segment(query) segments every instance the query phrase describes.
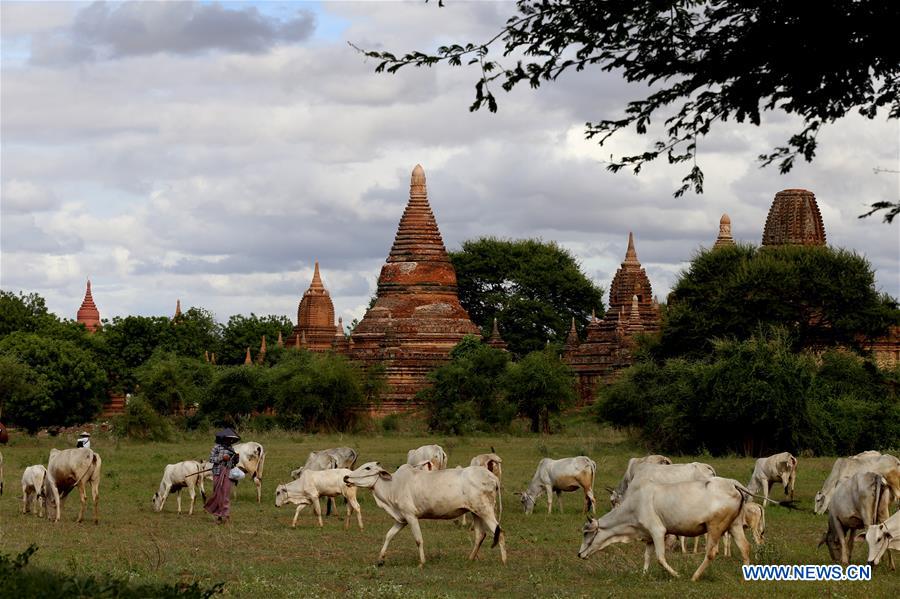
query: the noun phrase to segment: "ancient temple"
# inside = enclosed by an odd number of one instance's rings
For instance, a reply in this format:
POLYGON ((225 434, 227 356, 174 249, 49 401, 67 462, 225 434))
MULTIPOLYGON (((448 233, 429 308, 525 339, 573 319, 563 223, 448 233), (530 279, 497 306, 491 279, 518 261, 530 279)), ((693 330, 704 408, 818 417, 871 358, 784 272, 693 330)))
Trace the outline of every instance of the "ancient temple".
POLYGON ((815 246, 824 246, 826 242, 825 232, 821 214, 814 195, 811 191, 800 189, 787 189, 777 193, 770 208, 765 225, 762 240, 762 246, 800 245, 815 246))
POLYGON ((485 343, 495 349, 498 349, 504 351, 508 351, 508 346, 507 344, 500 334, 496 316, 493 320, 493 324, 492 333, 485 343))
POLYGON ((342 326, 335 325, 335 318, 333 302, 321 279, 318 261, 315 261, 314 272, 310 286, 303 295, 298 306, 297 324, 286 341, 287 347, 301 347, 313 351, 327 351, 333 349, 336 341, 343 341, 344 336, 342 326))
POLYGON ((577 377, 577 392, 582 403, 592 403, 597 385, 609 382, 617 372, 633 363, 632 353, 635 337, 640 334, 658 332, 660 324, 659 305, 652 295, 652 289, 646 273, 637 257, 633 236, 630 232, 625 258, 613 279, 610 289, 609 307, 603 318, 599 319, 593 314, 586 332, 586 337, 582 342, 578 337, 574 319, 563 349, 563 359, 573 370, 577 377))
POLYGON ((101 324, 99 311, 96 306, 92 297, 91 286, 89 278, 87 281, 85 295, 82 303, 77 312, 76 320, 80 323, 84 324, 88 331, 92 333, 101 328, 101 324))
POLYGON ((731 230, 731 222, 730 218, 727 214, 723 214, 720 220, 719 231, 718 236, 713 246, 713 249, 734 246, 735 244, 731 230))
POLYGON ((355 328, 348 343, 347 352, 353 358, 368 364, 381 362, 385 365, 388 389, 381 407, 382 411, 396 411, 410 408, 417 392, 427 384, 427 373, 448 360, 450 350, 467 334, 480 336, 480 331, 459 302, 456 275, 428 201, 425 174, 420 164, 412 171, 409 201, 401 218, 393 245, 379 276, 375 302, 355 328))

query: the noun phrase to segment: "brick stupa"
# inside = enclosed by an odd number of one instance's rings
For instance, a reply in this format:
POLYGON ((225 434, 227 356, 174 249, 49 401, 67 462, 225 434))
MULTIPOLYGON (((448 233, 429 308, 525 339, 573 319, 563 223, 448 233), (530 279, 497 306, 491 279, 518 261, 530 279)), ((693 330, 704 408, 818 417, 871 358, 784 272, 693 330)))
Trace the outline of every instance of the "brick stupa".
POLYGON ((409 201, 400 221, 393 245, 379 276, 376 301, 353 331, 348 350, 352 357, 369 364, 381 362, 385 365, 388 387, 381 409, 387 412, 412 408, 416 392, 427 385, 427 373, 448 360, 450 350, 467 334, 480 336, 480 331, 459 302, 456 275, 428 201, 425 174, 420 164, 412 171, 409 201))
POLYGON ((574 319, 563 349, 563 359, 573 370, 577 376, 578 391, 581 403, 592 403, 597 385, 610 381, 618 371, 633 363, 632 351, 635 335, 659 331, 660 321, 658 304, 652 296, 651 284, 636 254, 633 235, 629 233, 628 245, 625 258, 613 279, 610 289, 609 309, 601 320, 593 316, 586 330, 585 341, 579 341, 574 319))
POLYGON ((777 193, 770 208, 765 225, 762 240, 762 246, 800 245, 813 246, 824 246, 826 242, 825 230, 821 214, 814 195, 811 191, 803 189, 787 189, 777 193))
POLYGON ((294 328, 292 333, 285 342, 288 347, 301 347, 313 351, 327 351, 333 349, 337 334, 337 327, 335 323, 335 312, 332 300, 321 279, 318 260, 316 260, 311 284, 302 297, 298 307, 297 324, 294 328))
POLYGON ((92 333, 101 328, 101 324, 99 311, 92 298, 91 283, 88 278, 86 286, 86 290, 84 298, 80 308, 78 309, 76 318, 77 322, 84 324, 88 331, 92 333))

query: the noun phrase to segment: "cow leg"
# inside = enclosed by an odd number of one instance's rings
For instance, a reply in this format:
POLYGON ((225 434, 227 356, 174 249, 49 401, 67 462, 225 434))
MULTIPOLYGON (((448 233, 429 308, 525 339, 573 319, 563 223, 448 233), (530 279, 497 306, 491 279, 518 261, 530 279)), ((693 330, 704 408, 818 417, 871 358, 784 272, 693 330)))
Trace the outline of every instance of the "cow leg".
POLYGON ((254 482, 256 487, 257 493, 257 497, 258 503, 261 503, 261 480, 259 477, 254 474, 254 482))
POLYGON ((176 493, 176 494, 177 513, 180 515, 182 513, 181 496, 181 490, 179 489, 176 493))
POLYGON ((563 511, 563 505, 561 499, 562 495, 562 491, 556 491, 556 498, 559 509, 559 511, 562 515, 563 511))
POLYGON ((855 529, 848 529, 846 538, 847 546, 847 563, 849 564, 852 554, 855 538, 855 529))
POLYGON ((189 486, 188 489, 190 500, 189 516, 191 516, 193 512, 195 501, 196 495, 196 491, 193 486, 189 486))
POLYGON ((723 536, 724 548, 724 557, 731 557, 731 536, 730 532, 726 531, 723 536))
POLYGON ((94 523, 99 525, 99 486, 100 482, 99 477, 97 479, 91 481, 91 486, 93 506, 94 523))
POLYGON ((86 490, 83 484, 79 484, 78 488, 80 499, 80 509, 78 519, 75 521, 80 524, 83 520, 83 516, 86 508, 86 501, 87 503, 86 494, 86 490))
POLYGON ((411 530, 419 552, 420 568, 424 566, 425 562, 424 543, 419 523, 417 518, 411 516, 408 520, 411 530))
POLYGON ((308 504, 304 503, 300 503, 297 507, 292 521, 292 528, 295 528, 298 518, 300 511, 308 504))
POLYGON ((548 514, 552 514, 552 504, 553 492, 551 486, 545 486, 545 491, 547 496, 548 510, 548 514))
POLYGON ((28 504, 29 496, 27 492, 23 486, 23 497, 22 514, 26 514, 28 510, 27 509, 28 504))
MULTIPOLYGON (((363 531, 363 523, 361 513, 361 509, 356 497, 347 497, 348 509, 352 508, 356 513, 359 529, 363 531)), ((349 512, 348 514, 348 523, 349 521, 349 512)))
POLYGON ((652 532, 652 540, 657 559, 661 566, 674 577, 679 577, 679 573, 671 567, 666 560, 665 555, 665 529, 660 529, 652 532))
POLYGON ((718 551, 718 545, 722 532, 719 530, 713 530, 709 532, 709 540, 707 544, 705 558, 693 575, 691 580, 694 581, 698 580, 710 563, 715 557, 718 551))
POLYGON ((314 510, 317 517, 319 528, 323 527, 323 522, 322 517, 321 506, 317 498, 312 502, 314 510))
POLYGON ((398 533, 406 526, 406 522, 396 522, 386 534, 383 546, 379 555, 377 565, 381 566, 384 564, 384 560, 389 544, 393 538, 398 533))
POLYGON ((596 501, 592 489, 588 488, 585 493, 585 503, 586 501, 585 512, 591 511, 592 515, 596 513, 595 509, 596 501))
POLYGON ((473 514, 473 518, 475 534, 474 544, 468 560, 475 560, 478 552, 487 534, 486 526, 482 518, 473 514))
POLYGON ((679 536, 678 539, 680 543, 680 547, 681 551, 683 554, 687 553, 686 544, 686 537, 683 536, 679 536))
POLYGON ((648 572, 651 559, 653 552, 653 542, 648 542, 645 547, 644 557, 643 574, 645 574, 648 572))
MULTIPOLYGON (((692 553, 695 554, 698 552, 700 538, 701 537, 698 536, 694 537, 693 548, 692 553)), ((708 535, 706 536, 706 540, 707 544, 709 542, 708 535)))

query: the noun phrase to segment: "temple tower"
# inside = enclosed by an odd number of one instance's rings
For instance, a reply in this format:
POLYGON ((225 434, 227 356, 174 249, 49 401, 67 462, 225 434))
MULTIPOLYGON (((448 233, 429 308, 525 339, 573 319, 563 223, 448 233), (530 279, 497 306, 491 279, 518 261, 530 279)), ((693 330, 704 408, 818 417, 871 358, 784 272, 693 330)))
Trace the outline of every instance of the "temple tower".
POLYGON ((822 217, 813 193, 804 189, 787 189, 777 193, 770 208, 765 225, 762 240, 762 246, 799 245, 823 246, 827 243, 822 217))
POLYGON ((456 275, 428 201, 425 174, 420 164, 412 171, 409 201, 401 218, 393 245, 379 276, 376 301, 353 331, 348 351, 352 357, 370 363, 382 361, 385 365, 389 389, 382 405, 385 412, 408 408, 419 390, 426 385, 428 372, 449 359, 449 351, 467 334, 480 336, 480 332, 459 302, 456 275))
POLYGON ((332 349, 335 338, 335 313, 333 303, 328 292, 321 280, 318 261, 315 261, 314 272, 310 286, 303 295, 298 306, 297 324, 292 333, 286 341, 288 347, 297 346, 297 340, 301 341, 300 345, 312 351, 326 351, 332 349), (305 337, 305 346, 303 341, 302 337, 305 337))
POLYGON ((91 283, 88 278, 86 285, 86 292, 82 303, 77 312, 76 320, 80 323, 84 324, 88 331, 92 333, 101 328, 101 324, 99 311, 92 298, 91 283))
POLYGON ((720 220, 719 231, 718 236, 713 246, 713 250, 718 248, 734 246, 735 244, 732 236, 731 227, 731 222, 730 218, 727 214, 723 214, 720 220))

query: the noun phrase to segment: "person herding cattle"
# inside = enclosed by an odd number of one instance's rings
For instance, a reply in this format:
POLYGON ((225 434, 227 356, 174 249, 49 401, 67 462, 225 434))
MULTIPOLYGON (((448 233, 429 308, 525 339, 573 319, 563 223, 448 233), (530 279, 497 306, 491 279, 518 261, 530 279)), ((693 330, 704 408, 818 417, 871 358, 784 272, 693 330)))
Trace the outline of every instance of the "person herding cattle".
POLYGON ((90 449, 90 434, 86 432, 81 432, 76 442, 76 448, 85 448, 90 449))
POLYGON ((212 466, 214 485, 213 493, 204 506, 205 510, 216 517, 216 523, 221 524, 227 522, 230 514, 230 493, 232 486, 231 471, 236 468, 240 457, 232 445, 241 439, 231 428, 225 428, 218 432, 215 439, 216 443, 211 451, 209 460, 212 466))

